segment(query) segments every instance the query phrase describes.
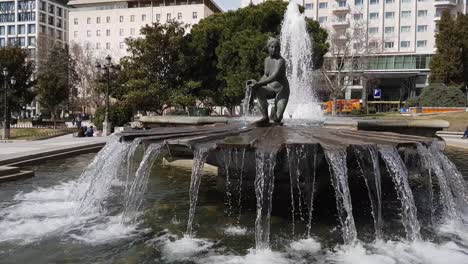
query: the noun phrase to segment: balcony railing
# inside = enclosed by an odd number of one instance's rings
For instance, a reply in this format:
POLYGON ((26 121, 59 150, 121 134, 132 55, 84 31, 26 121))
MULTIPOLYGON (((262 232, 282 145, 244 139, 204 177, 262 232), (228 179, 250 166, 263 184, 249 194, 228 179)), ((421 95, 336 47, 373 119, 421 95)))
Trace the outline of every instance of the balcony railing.
POLYGON ((350 6, 347 4, 336 4, 338 5, 333 5, 332 10, 335 13, 345 13, 350 11, 350 6))
POLYGON ((438 7, 442 7, 449 8, 454 7, 458 4, 457 3, 456 1, 448 0, 435 0, 434 2, 434 6, 438 7))

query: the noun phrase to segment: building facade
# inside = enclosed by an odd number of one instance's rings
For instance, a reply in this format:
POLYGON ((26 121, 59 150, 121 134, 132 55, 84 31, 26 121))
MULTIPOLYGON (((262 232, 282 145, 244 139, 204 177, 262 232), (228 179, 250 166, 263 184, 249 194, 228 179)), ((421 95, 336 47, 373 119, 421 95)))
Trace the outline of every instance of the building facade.
MULTIPOLYGON (((373 51, 368 55, 371 57, 365 74, 378 80, 376 85, 369 89, 382 89, 382 101, 400 101, 408 97, 416 95, 428 84, 429 68, 430 60, 436 49, 435 42, 435 35, 438 29, 437 24, 444 10, 449 10, 453 16, 459 13, 468 13, 467 0, 330 0, 292 0, 304 6, 306 16, 318 21, 329 33, 330 38, 344 36, 343 32, 350 32, 352 38, 353 30, 358 24, 364 31, 363 38, 368 47, 373 47, 373 51)), ((356 99, 361 98, 362 80, 361 80, 348 87, 345 94, 347 99, 352 98, 356 99)), ((242 5, 257 4, 269 0, 243 0, 242 5)))
MULTIPOLYGON (((29 55, 29 59, 34 60, 37 69, 40 68, 47 55, 48 50, 55 44, 65 45, 68 40, 67 25, 68 15, 68 10, 66 6, 57 2, 49 0, 0 0, 0 48, 9 45, 17 45, 27 50, 29 55)), ((24 114, 28 117, 33 116, 39 113, 39 107, 36 102, 33 102, 24 114)))
POLYGON ((126 49, 125 39, 130 38, 136 38, 140 36, 140 30, 143 26, 157 22, 162 23, 175 20, 190 25, 196 24, 202 19, 214 13, 222 12, 216 3, 210 0, 150 0, 146 1, 110 0, 73 0, 69 2, 70 10, 70 15, 69 20, 70 28, 69 35, 70 43, 77 43, 82 46, 85 50, 91 51, 96 58, 102 58, 110 54, 115 59, 121 58, 127 54, 126 49))

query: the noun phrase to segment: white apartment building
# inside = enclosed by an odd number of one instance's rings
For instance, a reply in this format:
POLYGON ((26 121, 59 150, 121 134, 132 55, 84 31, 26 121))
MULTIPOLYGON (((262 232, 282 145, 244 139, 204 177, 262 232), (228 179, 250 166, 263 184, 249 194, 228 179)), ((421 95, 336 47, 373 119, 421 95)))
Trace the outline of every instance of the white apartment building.
MULTIPOLYGON (((364 27, 367 44, 376 48, 370 56, 373 57, 366 74, 372 75, 379 80, 378 87, 370 87, 370 89, 382 89, 382 101, 398 101, 420 93, 421 89, 427 85, 428 81, 430 60, 435 51, 435 32, 437 32, 437 24, 443 11, 448 9, 454 16, 458 13, 468 13, 468 1, 464 0, 293 0, 304 6, 306 16, 318 21, 328 31, 331 38, 341 31, 351 28, 358 23, 364 27)), ((358 80, 355 84, 347 89, 345 98, 361 99, 362 81, 358 80)), ((241 5, 257 4, 269 0, 243 0, 241 5)))
POLYGON ((69 35, 70 43, 79 43, 84 49, 92 52, 96 58, 102 58, 110 54, 115 61, 127 54, 125 40, 128 38, 136 38, 140 36, 140 29, 144 26, 156 22, 163 23, 174 20, 182 22, 189 25, 195 24, 202 19, 214 13, 222 12, 221 8, 212 0, 73 0, 69 2, 70 11, 69 22, 70 26, 69 35))
MULTIPOLYGON (((34 60, 36 64, 36 68, 40 68, 42 62, 46 57, 48 51, 55 43, 66 44, 68 35, 67 32, 68 24, 67 26, 68 11, 67 7, 57 2, 49 0, 0 0, 0 48, 9 45, 17 45, 28 50, 30 59, 34 60)), ((37 103, 33 102, 31 106, 28 106, 25 114, 27 117, 36 115, 39 111, 37 103)))

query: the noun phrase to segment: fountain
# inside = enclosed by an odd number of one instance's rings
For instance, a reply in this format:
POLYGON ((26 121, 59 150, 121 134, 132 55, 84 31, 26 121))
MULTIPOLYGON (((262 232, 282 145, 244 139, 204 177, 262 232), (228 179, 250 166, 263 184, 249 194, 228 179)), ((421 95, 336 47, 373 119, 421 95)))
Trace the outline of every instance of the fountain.
MULTIPOLYGON (((50 212, 58 224, 56 228, 48 226, 41 212, 39 223, 50 228, 49 232, 24 236, 32 241, 62 232, 77 240, 93 243, 104 235, 118 233, 110 239, 137 236, 136 240, 151 236, 142 245, 161 249, 157 258, 162 264, 180 261, 206 263, 364 263, 405 263, 468 263, 468 240, 452 230, 465 228, 468 189, 462 175, 445 155, 439 141, 433 138, 385 132, 328 129, 316 125, 301 125, 287 122, 283 125, 257 125, 238 122, 220 126, 184 127, 162 127, 154 130, 126 131, 115 134, 77 180, 65 185, 60 195, 54 196, 55 190, 38 190, 46 196, 53 196, 53 204, 62 193, 70 194, 61 200, 63 211, 50 212), (170 161, 181 159, 193 159, 191 175, 183 180, 188 188, 186 205, 179 205, 186 216, 178 235, 171 234, 170 227, 160 228, 151 226, 153 231, 136 232, 148 218, 163 219, 168 213, 157 214, 146 208, 145 202, 151 189, 164 181, 152 181, 154 171, 153 166, 163 157, 170 161), (225 199, 222 215, 205 206, 204 184, 209 177, 203 172, 206 164, 217 167, 215 200, 225 199), (206 230, 216 231, 219 227, 215 219, 229 217, 229 231, 223 231, 224 237, 214 236, 215 242, 205 240, 206 230), (235 238, 229 248, 228 236, 245 237, 240 244, 235 238), (437 259, 425 256, 426 252, 435 252, 437 259), (246 222, 251 223, 253 230, 249 232, 246 222), (233 250, 242 256, 232 256, 233 250), (435 237, 442 242, 435 244, 435 237)), ((313 81, 303 73, 310 72, 310 54, 304 52, 310 49, 310 40, 306 37, 304 19, 294 4, 290 4, 286 13, 281 40, 284 56, 288 62, 287 76, 291 84, 291 99, 286 110, 287 115, 300 119, 317 118, 317 105, 311 100, 313 93, 305 88, 313 81)), ((0 212, 0 232, 7 234, 0 238, 0 243, 17 239, 19 235, 10 228, 23 225, 12 220, 15 214, 26 212, 27 204, 19 202, 0 212)), ((180 225, 175 216, 170 218, 168 226, 180 225)), ((171 192, 181 192, 171 178, 171 192)), ((164 200, 164 194, 155 194, 159 200, 164 200)), ((169 210, 179 210, 166 206, 160 206, 169 210)), ((27 201, 26 197, 19 195, 19 199, 27 201)), ((150 250, 143 250, 145 256, 150 250)), ((248 112, 248 103, 244 108, 248 112)))

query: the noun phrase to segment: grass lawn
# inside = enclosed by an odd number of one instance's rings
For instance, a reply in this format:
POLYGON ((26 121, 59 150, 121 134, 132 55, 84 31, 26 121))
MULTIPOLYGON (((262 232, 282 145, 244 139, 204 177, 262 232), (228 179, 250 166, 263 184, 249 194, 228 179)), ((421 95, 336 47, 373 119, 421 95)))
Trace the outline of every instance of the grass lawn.
POLYGON ((10 132, 10 139, 15 140, 37 140, 44 139, 52 137, 57 136, 68 134, 74 132, 74 129, 62 129, 42 128, 13 128, 10 132))
POLYGON ((460 132, 464 131, 468 124, 468 112, 463 112, 459 113, 450 113, 436 114, 417 116, 404 116, 398 113, 386 113, 369 116, 364 117, 364 119, 438 119, 445 120, 450 122, 450 126, 446 131, 456 131, 460 132))

